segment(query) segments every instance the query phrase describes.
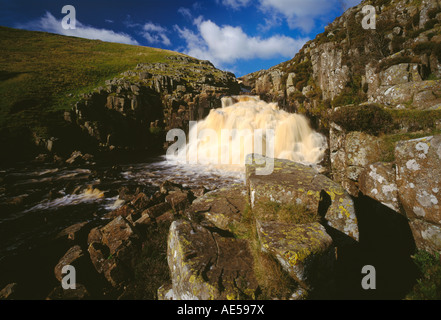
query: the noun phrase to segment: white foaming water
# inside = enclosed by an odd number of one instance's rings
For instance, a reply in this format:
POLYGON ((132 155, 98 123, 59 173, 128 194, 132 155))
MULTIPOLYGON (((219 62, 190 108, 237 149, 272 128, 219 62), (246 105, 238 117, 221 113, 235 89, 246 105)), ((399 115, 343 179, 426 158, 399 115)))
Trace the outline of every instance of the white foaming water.
POLYGON ((247 154, 256 153, 271 157, 270 146, 274 149, 273 158, 285 159, 310 165, 316 165, 322 160, 327 146, 326 138, 310 128, 307 118, 301 115, 289 113, 279 109, 276 103, 267 103, 254 96, 234 96, 222 98, 222 108, 212 110, 206 119, 199 122, 189 131, 190 140, 186 148, 180 152, 181 159, 189 159, 197 154, 198 164, 214 165, 223 164, 229 165, 220 167, 229 171, 243 168, 247 154), (216 132, 211 135, 200 135, 204 131, 216 132), (267 129, 272 130, 275 135, 269 135, 267 129))

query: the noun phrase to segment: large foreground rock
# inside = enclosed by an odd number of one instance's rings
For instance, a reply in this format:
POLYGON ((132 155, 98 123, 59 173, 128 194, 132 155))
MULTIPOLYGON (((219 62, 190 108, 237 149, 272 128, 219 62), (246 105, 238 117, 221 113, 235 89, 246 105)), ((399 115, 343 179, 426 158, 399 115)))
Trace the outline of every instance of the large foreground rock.
POLYGON ((432 252, 436 251, 441 252, 441 155, 441 136, 431 136, 431 137, 399 142, 396 147, 395 153, 397 169, 397 184, 400 201, 410 221, 410 225, 418 248, 427 249, 432 252))
MULTIPOLYGON (((252 207, 259 203, 276 202, 283 204, 296 204, 303 205, 313 212, 317 212, 326 219, 329 226, 343 233, 357 241, 359 237, 358 223, 355 213, 354 203, 350 196, 342 186, 323 175, 313 168, 287 160, 274 159, 274 172, 269 175, 256 175, 255 171, 258 166, 255 161, 261 156, 254 155, 254 158, 248 156, 246 170, 247 186, 252 207)), ((257 163, 263 163, 261 158, 257 163)))
POLYGON ((258 285, 253 272, 253 260, 246 241, 229 237, 225 237, 198 224, 182 220, 178 220, 171 225, 168 242, 168 262, 170 270, 172 283, 172 292, 167 295, 175 300, 203 300, 232 299, 254 299, 257 293, 258 285))
POLYGON ((270 222, 257 222, 257 230, 261 246, 263 251, 271 254, 278 260, 281 265, 291 276, 310 290, 331 278, 335 260, 335 251, 331 237, 326 233, 325 228, 318 223, 292 225, 290 224, 272 221, 270 222))

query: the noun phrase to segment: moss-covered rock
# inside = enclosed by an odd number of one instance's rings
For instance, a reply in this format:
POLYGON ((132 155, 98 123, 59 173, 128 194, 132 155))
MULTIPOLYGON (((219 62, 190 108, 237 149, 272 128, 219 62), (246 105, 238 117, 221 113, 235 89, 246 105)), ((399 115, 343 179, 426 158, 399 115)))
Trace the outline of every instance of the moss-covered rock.
POLYGON ((357 219, 355 215, 354 204, 350 196, 342 186, 323 175, 313 168, 301 164, 286 160, 274 159, 274 170, 272 174, 263 176, 255 174, 255 170, 260 166, 256 163, 261 163, 262 159, 255 161, 261 156, 248 156, 246 168, 246 180, 251 206, 253 207, 258 203, 264 203, 270 201, 277 202, 283 204, 298 204, 302 205, 324 217, 329 225, 356 240, 359 238, 357 219))
POLYGON ((296 280, 309 290, 326 281, 330 280, 333 269, 335 258, 335 252, 331 237, 326 233, 325 228, 318 223, 292 225, 292 224, 274 222, 257 222, 257 230, 262 250, 271 254, 276 258, 284 269, 296 280))
POLYGON ((168 261, 172 280, 173 300, 211 300, 226 299, 230 300, 243 299, 254 299, 257 293, 258 285, 253 272, 253 260, 246 241, 229 237, 225 237, 198 224, 181 220, 175 222, 171 225, 168 242, 168 261))
POLYGON ((210 222, 220 229, 227 230, 234 229, 239 226, 242 216, 247 204, 247 195, 245 185, 234 185, 233 187, 227 188, 222 188, 208 193, 194 201, 191 207, 186 211, 189 215, 197 220, 204 219, 210 222))
POLYGON ((397 171, 397 184, 400 201, 408 217, 411 221, 411 227, 413 231, 417 246, 425 250, 429 249, 441 251, 439 238, 441 238, 440 228, 441 222, 441 136, 431 136, 429 137, 399 142, 396 147, 395 152, 397 171), (434 242, 428 239, 439 239, 434 242), (426 243, 431 242, 430 246, 426 243))

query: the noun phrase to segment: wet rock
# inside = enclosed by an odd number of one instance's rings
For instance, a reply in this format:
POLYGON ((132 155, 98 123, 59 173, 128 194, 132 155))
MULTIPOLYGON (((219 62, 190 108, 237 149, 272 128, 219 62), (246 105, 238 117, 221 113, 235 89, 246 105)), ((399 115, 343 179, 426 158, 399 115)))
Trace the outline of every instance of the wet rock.
POLYGON ((176 213, 181 213, 185 211, 185 209, 189 207, 192 201, 191 194, 187 191, 173 191, 168 194, 165 199, 166 201, 172 208, 176 213))
POLYGON ((400 212, 400 205, 398 199, 398 189, 396 183, 396 171, 394 165, 390 163, 376 163, 368 166, 362 173, 359 180, 359 187, 361 192, 365 195, 380 202, 386 206, 397 212, 400 212))
POLYGON ((167 202, 163 202, 153 206, 147 209, 142 212, 142 217, 147 216, 153 219, 158 217, 162 215, 168 211, 172 210, 172 208, 171 204, 167 202))
POLYGON ((175 183, 172 182, 167 180, 168 181, 163 182, 160 187, 160 192, 164 194, 167 194, 172 191, 182 191, 182 185, 175 183))
MULTIPOLYGON (((411 221, 412 230, 416 236, 415 239, 418 247, 427 247, 426 243, 428 238, 434 239, 441 236, 440 232, 441 219, 441 136, 431 136, 424 138, 399 142, 396 147, 395 153, 397 168, 397 182, 399 198, 407 216, 411 221), (422 231, 423 226, 428 228, 422 231), (438 237, 433 235, 438 233, 438 237)), ((433 241, 432 246, 441 250, 439 241, 433 241)))
POLYGON ((1 290, 0 291, 0 300, 7 300, 12 299, 14 298, 14 294, 16 293, 18 285, 17 283, 11 283, 6 286, 1 290))
POLYGON ((79 241, 83 238, 87 238, 87 235, 90 230, 85 227, 90 223, 86 222, 81 222, 83 223, 78 223, 66 228, 66 229, 62 230, 56 237, 58 239, 66 239, 72 241, 79 241))
POLYGON ((210 231, 200 225, 181 220, 172 223, 170 230, 168 242, 168 262, 171 274, 173 298, 177 300, 199 300, 251 299, 255 298, 258 287, 253 271, 253 258, 249 251, 246 241, 228 237, 222 237, 218 233, 210 231))
MULTIPOLYGON (((314 169, 301 164, 286 160, 274 159, 274 170, 272 174, 268 175, 256 175, 256 169, 259 165, 256 164, 256 159, 261 157, 254 155, 252 159, 250 155, 247 160, 246 171, 246 180, 250 202, 252 207, 259 203, 267 203, 268 201, 277 202, 281 204, 296 204, 305 206, 310 210, 325 218, 329 226, 341 232, 357 241, 359 237, 358 224, 355 214, 354 204, 352 199, 342 186, 319 173, 314 169)), ((264 160, 260 158, 259 162, 262 163, 264 160)), ((264 159, 268 162, 271 159, 264 159)))
POLYGON ((54 288, 51 293, 50 293, 46 299, 47 300, 86 300, 90 298, 91 296, 85 286, 79 283, 77 283, 75 289, 70 289, 64 290, 61 286, 54 288))
POLYGON ((304 224, 295 225, 277 222, 257 222, 257 230, 261 246, 263 251, 272 254, 280 263, 283 268, 296 280, 309 290, 330 280, 333 272, 335 258, 335 251, 331 237, 326 233, 325 228, 318 223, 304 224))
POLYGON ((65 255, 61 258, 57 264, 54 269, 54 273, 57 280, 61 282, 63 277, 62 270, 64 267, 69 265, 75 267, 76 270, 81 270, 83 271, 82 265, 85 265, 86 261, 86 257, 83 252, 80 246, 74 246, 67 251, 65 255))
POLYGON ((139 193, 131 202, 131 204, 136 211, 141 211, 141 212, 146 208, 150 206, 151 206, 152 203, 150 199, 147 195, 143 193, 139 193))
POLYGON ((106 214, 105 215, 104 217, 108 219, 112 219, 120 216, 126 218, 130 215, 135 214, 136 214, 136 210, 130 205, 124 205, 119 208, 106 214))
POLYGON ((102 228, 94 228, 89 235, 89 246, 88 251, 93 264, 98 272, 103 274, 108 281, 115 287, 119 287, 130 279, 133 273, 133 268, 141 246, 139 236, 126 219, 120 216, 116 218, 111 222, 102 228))

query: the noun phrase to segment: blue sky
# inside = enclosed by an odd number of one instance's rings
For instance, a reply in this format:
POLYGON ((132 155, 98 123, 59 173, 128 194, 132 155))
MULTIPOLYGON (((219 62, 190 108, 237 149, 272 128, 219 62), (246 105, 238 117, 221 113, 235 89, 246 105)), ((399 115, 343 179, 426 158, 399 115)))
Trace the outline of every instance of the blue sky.
POLYGON ((98 1, 72 0, 55 1, 43 0, 1 0, 0 25, 30 30, 44 31, 93 39, 162 48, 177 51, 202 59, 210 60, 216 67, 234 72, 238 76, 265 69, 292 58, 305 43, 323 31, 325 26, 343 13, 346 8, 359 4, 362 0, 178 0, 117 0, 98 1), (61 12, 64 5, 74 5, 76 12, 76 30, 63 30, 61 22, 64 16, 61 12))

